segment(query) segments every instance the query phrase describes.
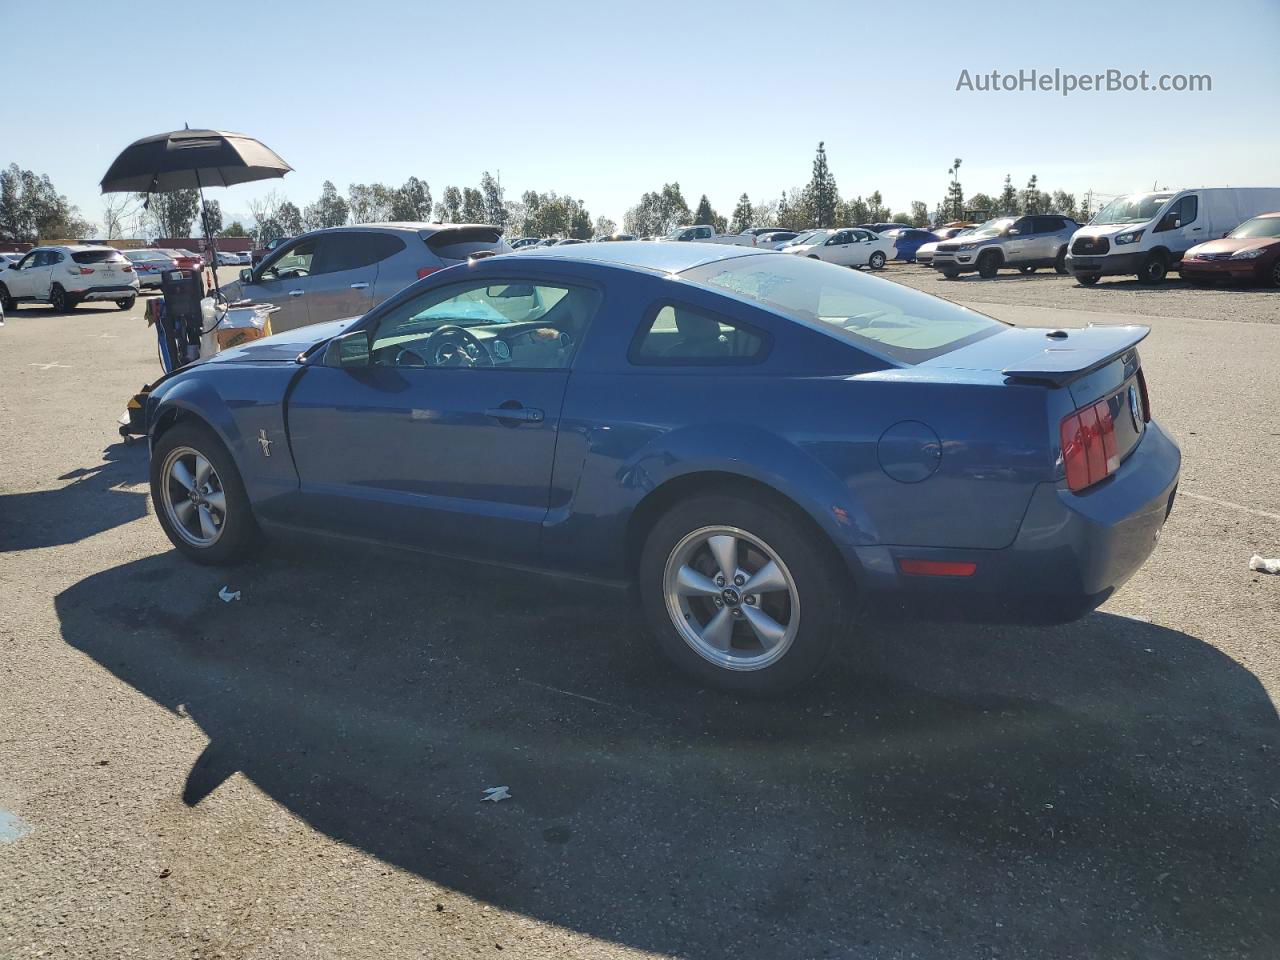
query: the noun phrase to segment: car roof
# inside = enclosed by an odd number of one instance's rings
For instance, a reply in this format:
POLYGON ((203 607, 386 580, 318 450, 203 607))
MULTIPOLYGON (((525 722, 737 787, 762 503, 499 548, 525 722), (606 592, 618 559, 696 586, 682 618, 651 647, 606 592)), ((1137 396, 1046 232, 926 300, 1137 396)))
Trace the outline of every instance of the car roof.
POLYGON ((432 234, 445 231, 467 229, 484 229, 501 230, 491 224, 475 223, 449 223, 405 222, 377 222, 331 227, 310 231, 307 235, 314 235, 333 232, 345 232, 370 229, 408 231, 421 234, 432 234))
POLYGON ((519 259, 576 260, 620 265, 666 273, 676 273, 715 261, 754 255, 773 255, 772 251, 765 252, 755 248, 691 242, 672 242, 620 241, 611 243, 570 245, 536 249, 519 255, 519 259))

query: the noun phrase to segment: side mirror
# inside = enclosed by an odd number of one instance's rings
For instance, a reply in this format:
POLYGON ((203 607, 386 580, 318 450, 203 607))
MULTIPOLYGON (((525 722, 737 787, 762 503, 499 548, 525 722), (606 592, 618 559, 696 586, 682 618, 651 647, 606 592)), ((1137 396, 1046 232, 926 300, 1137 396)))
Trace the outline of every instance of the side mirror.
POLYGON ((1156 229, 1156 233, 1177 228, 1180 224, 1178 218, 1172 214, 1168 214, 1161 220, 1156 229))
POLYGON ((243 269, 239 271, 239 279, 242 284, 248 284, 252 283, 252 269, 243 269))
POLYGON ((370 344, 368 331, 356 330, 343 334, 329 341, 324 351, 323 365, 330 367, 364 367, 370 364, 370 344))
POLYGON ((8 268, 12 270, 19 270, 19 261, 9 262, 8 268))

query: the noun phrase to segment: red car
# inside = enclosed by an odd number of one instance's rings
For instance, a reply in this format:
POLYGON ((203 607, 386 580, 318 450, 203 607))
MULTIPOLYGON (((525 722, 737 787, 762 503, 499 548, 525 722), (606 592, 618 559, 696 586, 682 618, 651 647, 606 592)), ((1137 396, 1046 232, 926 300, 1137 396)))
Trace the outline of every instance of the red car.
POLYGON ((171 258, 178 269, 187 270, 200 270, 204 265, 203 259, 192 251, 173 249, 165 249, 160 251, 171 258))
POLYGON ((269 254, 281 245, 293 239, 294 238, 290 236, 276 238, 269 241, 261 248, 252 251, 251 256, 252 266, 255 267, 269 254))
POLYGON ((1280 212, 1270 212, 1256 216, 1240 224, 1225 237, 1196 245, 1183 256, 1179 270, 1182 278, 1196 284, 1209 284, 1221 278, 1280 286, 1280 212))

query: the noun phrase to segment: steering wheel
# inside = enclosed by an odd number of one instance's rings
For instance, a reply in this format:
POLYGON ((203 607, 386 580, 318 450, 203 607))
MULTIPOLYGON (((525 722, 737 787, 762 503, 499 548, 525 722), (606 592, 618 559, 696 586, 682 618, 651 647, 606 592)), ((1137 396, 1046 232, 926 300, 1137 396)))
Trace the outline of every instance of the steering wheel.
POLYGON ((431 366, 493 366, 493 360, 483 343, 466 329, 456 325, 446 324, 433 331, 427 338, 423 345, 423 351, 426 355, 431 366))

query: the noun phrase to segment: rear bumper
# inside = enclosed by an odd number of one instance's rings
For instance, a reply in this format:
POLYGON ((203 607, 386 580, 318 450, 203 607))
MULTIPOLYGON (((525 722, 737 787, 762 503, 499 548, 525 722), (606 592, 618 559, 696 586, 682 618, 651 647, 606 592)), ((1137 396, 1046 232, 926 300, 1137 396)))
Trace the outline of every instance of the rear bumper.
POLYGON ((82 291, 78 291, 71 294, 81 301, 100 300, 114 300, 137 295, 139 291, 139 287, 135 285, 103 285, 88 288, 82 291))
POLYGON ((1146 250, 1138 252, 1114 253, 1097 256, 1079 256, 1068 253, 1065 259, 1067 270, 1073 275, 1086 274, 1104 276, 1115 275, 1136 274, 1147 256, 1146 250))
POLYGON ((928 611, 929 616, 1000 622, 1063 622, 1076 619, 1103 603, 1135 573, 1151 554, 1174 501, 1182 456, 1176 443, 1153 421, 1136 449, 1114 475, 1081 495, 1070 492, 1063 482, 1040 484, 1035 491, 1013 544, 1001 550, 963 550, 884 546, 851 548, 851 557, 874 606, 928 611), (898 560, 905 557, 977 564, 971 577, 904 576, 898 569, 898 560))

